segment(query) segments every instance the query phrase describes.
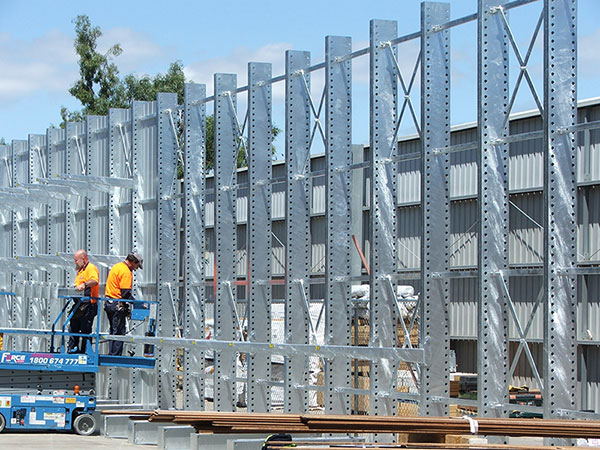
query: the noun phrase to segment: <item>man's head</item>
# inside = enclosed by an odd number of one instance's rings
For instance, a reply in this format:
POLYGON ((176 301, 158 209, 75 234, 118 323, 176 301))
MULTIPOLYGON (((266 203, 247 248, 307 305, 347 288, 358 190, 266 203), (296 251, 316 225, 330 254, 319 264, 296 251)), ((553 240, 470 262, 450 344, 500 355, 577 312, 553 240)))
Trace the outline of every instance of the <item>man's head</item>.
POLYGON ((129 253, 126 259, 131 270, 133 271, 139 268, 139 269, 143 269, 143 258, 141 254, 136 252, 131 252, 133 253, 129 253))
POLYGON ((81 249, 75 252, 73 258, 76 270, 80 270, 85 267, 88 262, 88 258, 87 253, 85 250, 81 249))

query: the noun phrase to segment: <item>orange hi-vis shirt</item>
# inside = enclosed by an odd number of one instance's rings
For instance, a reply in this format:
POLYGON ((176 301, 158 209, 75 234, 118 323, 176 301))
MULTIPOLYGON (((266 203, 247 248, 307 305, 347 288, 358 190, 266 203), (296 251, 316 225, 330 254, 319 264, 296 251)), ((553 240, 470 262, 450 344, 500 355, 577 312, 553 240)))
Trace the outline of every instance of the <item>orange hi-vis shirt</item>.
MULTIPOLYGON (((75 287, 90 280, 94 280, 99 284, 99 272, 97 267, 93 264, 88 262, 86 266, 78 271, 75 278, 75 287)), ((99 297, 99 285, 97 284, 90 288, 90 297, 99 297)), ((89 301, 92 303, 96 303, 96 300, 89 301)))
POLYGON ((105 297, 116 299, 121 299, 121 289, 132 289, 133 276, 132 272, 124 262, 119 262, 112 267, 106 280, 105 297))

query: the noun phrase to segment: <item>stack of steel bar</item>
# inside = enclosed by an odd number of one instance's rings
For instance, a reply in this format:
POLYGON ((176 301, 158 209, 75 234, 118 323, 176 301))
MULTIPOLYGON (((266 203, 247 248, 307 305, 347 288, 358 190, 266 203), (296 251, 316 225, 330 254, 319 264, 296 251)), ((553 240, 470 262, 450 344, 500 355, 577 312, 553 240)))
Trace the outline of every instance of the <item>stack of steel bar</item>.
MULTIPOLYGON (((452 435, 459 434, 471 434, 505 436, 528 436, 566 438, 600 438, 600 421, 533 419, 485 418, 413 417, 348 415, 312 415, 259 413, 193 411, 156 410, 152 412, 144 411, 135 411, 128 413, 139 418, 146 418, 150 421, 167 422, 192 425, 198 432, 227 433, 277 433, 281 432, 312 433, 389 433, 452 435)), ((126 413, 122 411, 103 411, 103 414, 126 413)))

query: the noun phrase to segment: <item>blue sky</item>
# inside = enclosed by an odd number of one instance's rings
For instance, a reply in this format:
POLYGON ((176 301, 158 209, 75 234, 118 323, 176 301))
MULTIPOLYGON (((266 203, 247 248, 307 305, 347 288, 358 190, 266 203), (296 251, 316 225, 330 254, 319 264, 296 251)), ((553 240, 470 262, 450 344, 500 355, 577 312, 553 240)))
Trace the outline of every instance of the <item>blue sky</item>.
MULTIPOLYGON (((171 61, 180 60, 184 65, 187 78, 206 85, 212 94, 212 77, 215 72, 237 73, 239 85, 246 85, 247 61, 272 62, 274 75, 283 74, 285 49, 310 51, 313 64, 323 61, 325 35, 351 36, 355 49, 368 47, 369 19, 398 20, 399 36, 419 30, 420 2, 415 0, 366 0, 285 2, 231 0, 227 2, 186 1, 174 2, 168 8, 165 3, 132 0, 92 2, 76 1, 0 0, 0 136, 7 140, 26 139, 28 134, 44 133, 49 124, 58 124, 60 107, 80 109, 78 102, 67 93, 78 74, 77 59, 73 48, 74 30, 72 19, 79 14, 88 14, 93 24, 101 28, 104 34, 100 41, 101 50, 120 42, 124 52, 116 61, 122 75, 131 73, 152 75, 166 71, 171 61)), ((452 30, 452 124, 474 121, 476 94, 476 26, 473 22, 452 30)), ((600 96, 599 80, 600 54, 596 48, 600 38, 600 0, 579 0, 578 11, 579 48, 578 93, 580 99, 600 96)), ((368 143, 368 57, 362 57, 353 62, 353 142, 368 143)), ((524 54, 541 6, 540 2, 510 11, 511 25, 524 54)), ((410 42, 401 46, 399 59, 404 75, 409 79, 418 51, 417 42, 410 42)), ((477 0, 454 0, 450 2, 452 19, 476 12, 477 0)), ((275 124, 283 128, 283 82, 273 88, 275 124)), ((541 46, 538 42, 529 68, 541 92, 541 46)), ((534 108, 534 103, 527 87, 522 85, 514 112, 534 108)), ((312 83, 316 102, 320 96, 323 75, 314 73, 312 83)), ((401 134, 412 134, 414 129, 408 116, 403 122, 401 134)), ((518 74, 516 60, 511 55, 512 83, 518 74)), ((419 97, 416 88, 411 99, 418 109, 419 97)), ((245 111, 245 101, 242 97, 237 105, 245 111)))

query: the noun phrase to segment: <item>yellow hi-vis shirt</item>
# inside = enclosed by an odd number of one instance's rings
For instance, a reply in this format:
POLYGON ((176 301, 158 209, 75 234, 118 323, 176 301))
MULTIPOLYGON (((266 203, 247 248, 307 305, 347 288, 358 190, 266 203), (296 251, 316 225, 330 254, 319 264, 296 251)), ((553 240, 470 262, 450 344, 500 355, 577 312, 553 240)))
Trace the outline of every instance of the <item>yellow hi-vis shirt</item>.
POLYGON ((132 272, 124 262, 119 262, 112 267, 106 280, 105 297, 116 299, 121 299, 121 289, 131 289, 133 280, 132 272))
MULTIPOLYGON (((97 267, 93 264, 88 262, 86 266, 78 271, 76 275, 74 285, 77 286, 90 280, 94 280, 99 284, 99 272, 97 267)), ((99 285, 97 284, 90 288, 90 297, 99 297, 99 285)), ((96 300, 89 301, 92 303, 96 303, 96 300)))

